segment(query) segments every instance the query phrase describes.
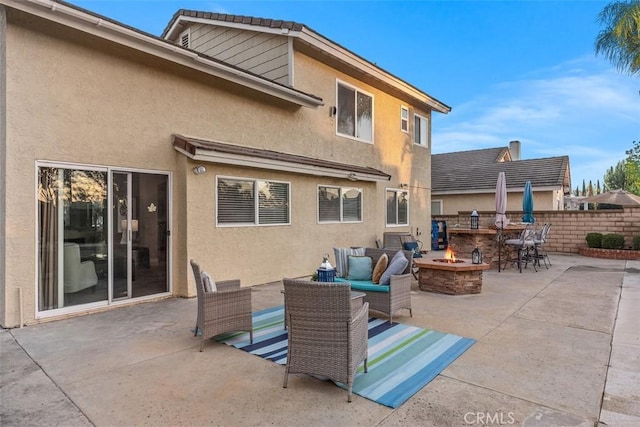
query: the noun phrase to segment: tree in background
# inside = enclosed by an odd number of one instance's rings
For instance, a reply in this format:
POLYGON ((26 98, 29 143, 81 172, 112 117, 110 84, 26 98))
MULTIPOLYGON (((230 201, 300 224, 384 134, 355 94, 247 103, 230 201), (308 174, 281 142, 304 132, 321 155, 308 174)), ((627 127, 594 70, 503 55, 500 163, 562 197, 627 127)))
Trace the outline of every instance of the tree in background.
POLYGON ((636 75, 640 75, 640 0, 628 0, 624 1, 615 1, 608 4, 598 15, 598 20, 603 26, 596 39, 595 46, 595 53, 604 55, 620 72, 636 75))
POLYGON ((604 176, 604 182, 608 189, 614 190, 617 189, 621 189, 626 190, 628 185, 627 182, 627 176, 625 168, 626 160, 622 160, 617 163, 615 167, 610 167, 606 172, 604 176))
POLYGON ((626 163, 626 169, 628 177, 629 183, 629 191, 637 195, 640 195, 640 141, 633 141, 633 147, 629 150, 626 151, 627 156, 626 163))

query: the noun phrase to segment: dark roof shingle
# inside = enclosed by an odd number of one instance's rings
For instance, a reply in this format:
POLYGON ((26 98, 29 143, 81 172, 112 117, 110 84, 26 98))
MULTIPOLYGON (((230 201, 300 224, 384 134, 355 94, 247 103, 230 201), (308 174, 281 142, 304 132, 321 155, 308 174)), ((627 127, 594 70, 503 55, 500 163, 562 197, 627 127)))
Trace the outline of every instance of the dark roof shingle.
POLYGON ((432 193, 476 190, 480 191, 495 190, 498 175, 501 171, 505 172, 507 188, 523 188, 526 181, 530 180, 533 187, 556 187, 565 185, 565 177, 569 164, 568 156, 498 162, 495 161, 506 148, 498 148, 438 154, 432 156, 432 193))

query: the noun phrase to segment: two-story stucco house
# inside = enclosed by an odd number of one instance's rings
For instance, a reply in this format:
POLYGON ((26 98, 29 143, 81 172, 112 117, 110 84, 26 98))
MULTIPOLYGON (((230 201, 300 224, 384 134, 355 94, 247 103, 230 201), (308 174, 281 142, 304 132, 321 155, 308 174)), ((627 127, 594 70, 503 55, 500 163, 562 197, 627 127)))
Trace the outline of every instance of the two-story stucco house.
POLYGON ((195 287, 188 260, 195 259, 217 279, 239 278, 248 286, 311 274, 334 246, 371 245, 387 231, 409 231, 430 226, 430 141, 432 112, 447 113, 451 108, 426 93, 299 23, 187 11, 177 12, 160 38, 64 2, 47 0, 0 0, 0 230, 0 325, 10 327, 171 296, 195 296, 195 287))

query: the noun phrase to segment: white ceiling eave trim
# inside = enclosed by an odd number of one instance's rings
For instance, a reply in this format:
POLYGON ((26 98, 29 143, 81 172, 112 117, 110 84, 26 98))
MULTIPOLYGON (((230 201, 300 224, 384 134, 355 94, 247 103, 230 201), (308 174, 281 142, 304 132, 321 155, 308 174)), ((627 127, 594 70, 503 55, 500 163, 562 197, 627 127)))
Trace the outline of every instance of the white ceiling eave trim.
POLYGON ((196 70, 255 90, 301 106, 313 108, 324 105, 322 100, 302 93, 243 71, 206 58, 186 49, 157 39, 56 2, 49 0, 0 0, 0 4, 70 27, 125 46, 196 70))
POLYGON ((297 37, 309 44, 378 79, 398 89, 416 99, 430 106, 435 110, 445 114, 452 110, 450 107, 445 105, 403 81, 385 72, 381 69, 373 64, 355 55, 346 49, 339 46, 327 39, 314 32, 305 28, 300 32, 291 32, 289 35, 297 37))
MULTIPOLYGON (((432 190, 432 196, 437 195, 451 195, 474 194, 495 194, 495 189, 470 189, 466 190, 446 190, 444 191, 432 190)), ((540 192, 562 190, 564 186, 560 185, 555 186, 533 187, 533 192, 535 193, 540 192)), ((524 187, 520 188, 507 188, 507 193, 521 193, 524 191, 524 187)))
POLYGON ((327 167, 323 167, 269 159, 226 153, 220 153, 204 149, 196 148, 195 155, 188 152, 178 147, 174 147, 177 151, 196 161, 215 163, 288 172, 309 175, 341 178, 356 181, 388 181, 388 178, 377 175, 359 172, 355 172, 327 167))

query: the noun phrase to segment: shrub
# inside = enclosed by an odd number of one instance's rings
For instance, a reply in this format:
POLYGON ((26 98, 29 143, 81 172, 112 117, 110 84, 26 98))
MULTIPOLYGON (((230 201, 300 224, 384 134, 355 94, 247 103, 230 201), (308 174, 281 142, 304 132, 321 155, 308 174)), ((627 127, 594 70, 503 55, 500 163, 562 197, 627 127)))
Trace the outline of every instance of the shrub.
POLYGON ((640 250, 640 235, 633 237, 632 244, 633 251, 634 250, 640 250))
POLYGON ((593 232, 587 234, 586 237, 587 244, 589 248, 601 248, 602 246, 602 240, 603 234, 601 233, 593 232))
POLYGON ((602 248, 609 249, 624 249, 624 236, 617 234, 612 233, 608 234, 602 236, 602 248))

